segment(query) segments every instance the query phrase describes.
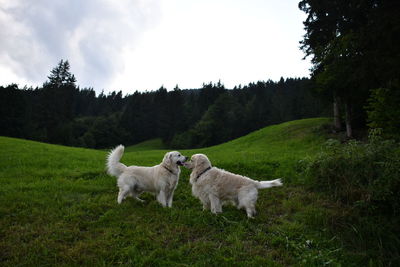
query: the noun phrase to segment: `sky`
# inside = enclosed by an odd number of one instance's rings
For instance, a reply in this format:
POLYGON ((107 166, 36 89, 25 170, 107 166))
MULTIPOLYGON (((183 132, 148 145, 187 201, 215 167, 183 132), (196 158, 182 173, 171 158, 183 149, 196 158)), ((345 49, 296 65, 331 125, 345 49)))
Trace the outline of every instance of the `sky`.
POLYGON ((170 90, 177 86, 182 89, 201 88, 203 83, 220 81, 228 88, 232 88, 236 85, 270 79, 276 81, 283 77, 308 77, 311 64, 308 59, 303 60, 304 55, 298 46, 304 34, 303 23, 307 15, 298 9, 298 0, 115 0, 0 0, 0 85, 16 83, 20 86, 41 86, 46 80, 51 71, 61 59, 68 60, 80 88, 89 87, 99 92, 123 91, 126 95, 135 91, 156 90, 162 86, 170 90))

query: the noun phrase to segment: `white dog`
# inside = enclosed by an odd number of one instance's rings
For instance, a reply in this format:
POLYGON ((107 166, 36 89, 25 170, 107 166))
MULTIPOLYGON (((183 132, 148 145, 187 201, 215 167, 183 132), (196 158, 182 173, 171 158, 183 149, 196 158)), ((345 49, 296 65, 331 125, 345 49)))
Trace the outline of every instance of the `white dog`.
POLYGON ((128 195, 140 201, 139 195, 144 192, 149 192, 155 194, 158 202, 164 207, 172 207, 173 195, 178 183, 180 172, 180 166, 188 159, 177 151, 167 152, 165 155, 162 162, 158 165, 152 167, 130 166, 129 167, 119 162, 124 152, 124 146, 120 145, 109 153, 106 164, 108 174, 109 174, 118 178, 117 183, 119 189, 118 200, 119 205, 128 195))
POLYGON ((205 154, 196 154, 191 157, 191 160, 184 163, 184 166, 192 170, 190 177, 190 182, 192 186, 192 192, 195 197, 199 198, 203 205, 204 210, 211 208, 211 212, 216 214, 222 212, 222 204, 230 202, 234 204, 237 208, 245 208, 247 215, 250 219, 256 214, 255 205, 258 195, 258 189, 274 187, 275 186, 281 186, 282 184, 280 179, 269 181, 256 181, 244 176, 234 174, 211 166, 211 163, 205 154))

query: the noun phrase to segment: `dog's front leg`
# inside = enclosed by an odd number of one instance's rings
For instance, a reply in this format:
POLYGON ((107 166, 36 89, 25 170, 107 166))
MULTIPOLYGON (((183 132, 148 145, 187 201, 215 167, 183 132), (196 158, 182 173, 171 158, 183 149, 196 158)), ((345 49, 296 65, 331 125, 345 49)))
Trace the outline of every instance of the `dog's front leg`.
POLYGON ((222 208, 221 203, 219 198, 211 194, 209 196, 211 207, 211 212, 215 214, 222 213, 222 208))
POLYGON ((170 193, 167 198, 167 207, 172 207, 172 206, 174 191, 170 192, 170 193))
POLYGON ((210 208, 210 203, 208 202, 203 202, 203 210, 209 210, 210 208))
POLYGON ((157 197, 157 201, 164 207, 168 206, 167 205, 167 200, 165 191, 161 190, 158 194, 157 197))
POLYGON ((210 201, 208 197, 202 198, 201 197, 199 198, 201 202, 203 205, 203 211, 208 210, 210 210, 210 201))

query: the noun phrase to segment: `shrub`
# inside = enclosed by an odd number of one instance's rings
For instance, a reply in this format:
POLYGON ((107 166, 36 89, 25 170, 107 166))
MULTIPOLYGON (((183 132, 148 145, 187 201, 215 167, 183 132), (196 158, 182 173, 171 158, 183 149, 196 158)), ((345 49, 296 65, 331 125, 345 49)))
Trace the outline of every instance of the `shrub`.
POLYGON ((306 170, 308 176, 311 180, 311 184, 314 189, 320 190, 328 193, 334 199, 346 204, 355 205, 360 208, 368 210, 375 213, 377 208, 379 213, 390 215, 397 215, 400 211, 400 194, 398 194, 400 187, 400 152, 399 145, 395 142, 391 140, 385 140, 380 137, 378 130, 373 130, 370 135, 367 143, 352 140, 342 145, 337 141, 332 139, 328 140, 324 149, 314 160, 309 163, 306 170))
POLYGON ((310 161, 306 168, 306 175, 310 182, 312 189, 323 192, 332 199, 342 204, 342 208, 348 210, 339 221, 341 226, 335 225, 332 219, 332 226, 348 228, 342 229, 346 239, 354 245, 364 247, 371 254, 381 258, 389 264, 399 260, 399 251, 400 243, 398 226, 400 221, 400 145, 392 140, 385 140, 380 137, 380 129, 371 131, 367 142, 351 141, 345 144, 341 144, 335 140, 328 140, 324 149, 315 159, 310 161))

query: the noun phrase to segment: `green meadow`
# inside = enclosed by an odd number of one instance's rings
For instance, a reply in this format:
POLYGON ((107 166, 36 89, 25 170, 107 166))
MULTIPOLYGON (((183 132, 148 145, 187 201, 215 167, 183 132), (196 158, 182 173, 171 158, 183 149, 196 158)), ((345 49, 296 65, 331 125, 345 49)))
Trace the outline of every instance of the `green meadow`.
MULTIPOLYGON (((248 219, 244 211, 228 206, 217 216, 203 210, 200 202, 191 195, 188 170, 182 168, 179 184, 175 194, 172 208, 162 208, 151 194, 143 193, 144 204, 129 198, 119 206, 116 201, 117 194, 116 179, 105 174, 105 159, 108 151, 67 147, 4 137, 0 138, 0 265, 7 266, 192 266, 348 266, 352 263, 350 254, 344 251, 340 238, 326 227, 330 214, 334 213, 334 207, 323 196, 307 190, 307 182, 301 172, 302 160, 316 156, 326 139, 321 129, 330 119, 316 118, 289 122, 264 128, 238 139, 216 146, 195 150, 180 150, 183 154, 189 156, 195 153, 206 153, 215 166, 259 180, 282 178, 284 187, 260 190, 257 205, 258 214, 255 219, 248 219)), ((152 166, 160 162, 166 151, 159 140, 152 140, 139 145, 128 147, 121 161, 128 165, 152 166)))

